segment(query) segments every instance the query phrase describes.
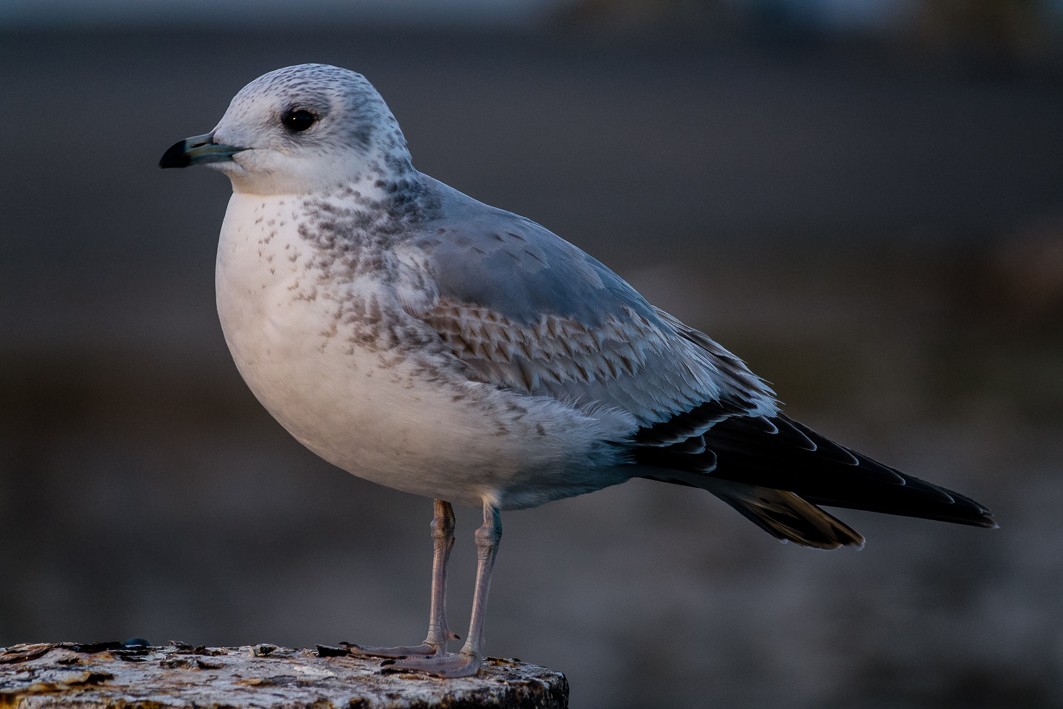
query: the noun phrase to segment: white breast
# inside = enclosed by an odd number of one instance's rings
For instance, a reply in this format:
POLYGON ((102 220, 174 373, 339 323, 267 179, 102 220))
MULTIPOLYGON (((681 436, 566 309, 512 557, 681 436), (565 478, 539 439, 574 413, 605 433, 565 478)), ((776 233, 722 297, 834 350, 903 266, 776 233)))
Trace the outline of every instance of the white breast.
MULTIPOLYGON (((319 456, 357 476, 409 492, 463 504, 478 504, 485 498, 504 508, 525 507, 622 482, 628 474, 612 465, 617 452, 605 442, 619 433, 572 407, 550 399, 520 395, 467 380, 457 361, 427 347, 388 348, 376 335, 399 332, 416 339, 418 323, 403 313, 401 301, 418 296, 393 277, 386 284, 379 274, 345 272, 322 262, 322 252, 298 233, 300 198, 233 194, 222 229, 216 271, 217 302, 223 332, 240 373, 256 397, 291 434, 319 456)), ((418 268, 418 253, 390 253, 388 258, 400 268, 418 268)))

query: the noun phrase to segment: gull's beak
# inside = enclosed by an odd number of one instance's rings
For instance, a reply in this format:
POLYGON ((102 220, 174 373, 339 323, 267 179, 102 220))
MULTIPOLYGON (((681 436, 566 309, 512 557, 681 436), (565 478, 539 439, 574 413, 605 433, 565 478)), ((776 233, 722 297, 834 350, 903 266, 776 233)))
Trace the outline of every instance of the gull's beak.
POLYGON ((182 168, 198 164, 204 164, 216 162, 231 161, 233 155, 246 149, 244 148, 216 143, 212 132, 204 135, 194 136, 178 142, 171 146, 163 155, 159 163, 159 168, 182 168))

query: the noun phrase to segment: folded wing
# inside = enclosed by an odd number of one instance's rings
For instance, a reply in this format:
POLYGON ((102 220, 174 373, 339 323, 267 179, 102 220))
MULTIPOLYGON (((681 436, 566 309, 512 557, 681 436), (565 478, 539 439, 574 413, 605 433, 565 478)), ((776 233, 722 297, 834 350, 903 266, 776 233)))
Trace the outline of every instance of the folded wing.
POLYGON ((439 297, 409 312, 434 330, 474 380, 563 401, 591 412, 607 409, 628 415, 635 424, 629 435, 613 443, 625 448, 641 476, 709 489, 775 537, 821 548, 863 544, 860 535, 815 505, 837 506, 988 527, 996 526, 986 508, 967 497, 900 472, 835 443, 779 413, 771 389, 732 354, 705 335, 646 302, 641 295, 608 268, 539 225, 512 214, 483 205, 440 185, 444 209, 417 244, 430 259, 439 297))

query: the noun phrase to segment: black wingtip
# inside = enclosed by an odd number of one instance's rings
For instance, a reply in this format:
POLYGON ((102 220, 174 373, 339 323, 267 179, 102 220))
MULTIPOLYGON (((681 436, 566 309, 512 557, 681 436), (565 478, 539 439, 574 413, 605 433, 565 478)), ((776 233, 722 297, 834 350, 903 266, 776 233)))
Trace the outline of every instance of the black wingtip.
POLYGON ((975 526, 990 529, 998 529, 1000 525, 997 522, 992 516, 992 512, 984 508, 980 508, 980 514, 971 518, 965 523, 975 526))
POLYGON ((181 168, 188 167, 191 163, 191 159, 186 150, 186 140, 181 140, 174 144, 166 150, 159 162, 159 167, 163 169, 170 168, 181 168))
MULTIPOLYGON (((780 414, 769 420, 763 417, 733 416, 717 423, 703 433, 704 451, 692 456, 667 440, 661 445, 635 449, 635 460, 643 465, 703 474, 709 491, 713 479, 727 480, 735 483, 792 492, 814 505, 859 509, 881 513, 924 518, 991 529, 999 527, 989 509, 976 501, 956 492, 903 473, 857 452, 834 443, 800 423, 780 414), (709 454, 713 456, 706 467, 705 462, 709 454)), ((697 478, 688 475, 680 481, 699 486, 697 478)), ((654 476, 671 482, 671 476, 654 476)))

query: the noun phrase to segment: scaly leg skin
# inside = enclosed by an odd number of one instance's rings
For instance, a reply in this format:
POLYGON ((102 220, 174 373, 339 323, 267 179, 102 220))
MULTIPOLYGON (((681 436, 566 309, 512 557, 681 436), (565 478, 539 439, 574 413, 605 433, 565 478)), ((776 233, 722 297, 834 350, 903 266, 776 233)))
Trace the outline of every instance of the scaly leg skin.
POLYGON ((449 559, 454 543, 455 516, 451 504, 437 499, 434 503, 434 514, 431 525, 431 534, 433 542, 433 562, 431 602, 428 634, 422 645, 390 647, 361 646, 349 643, 342 643, 354 655, 363 655, 390 658, 405 658, 411 656, 425 656, 429 657, 446 654, 448 640, 460 638, 450 631, 446 621, 446 578, 449 559))
POLYGON ((441 653, 428 657, 388 660, 383 663, 386 671, 417 671, 445 678, 472 676, 477 673, 483 661, 483 631, 486 605, 491 576, 501 535, 501 519, 499 510, 484 501, 484 523, 475 533, 478 563, 473 605, 468 636, 465 644, 458 654, 441 653))

